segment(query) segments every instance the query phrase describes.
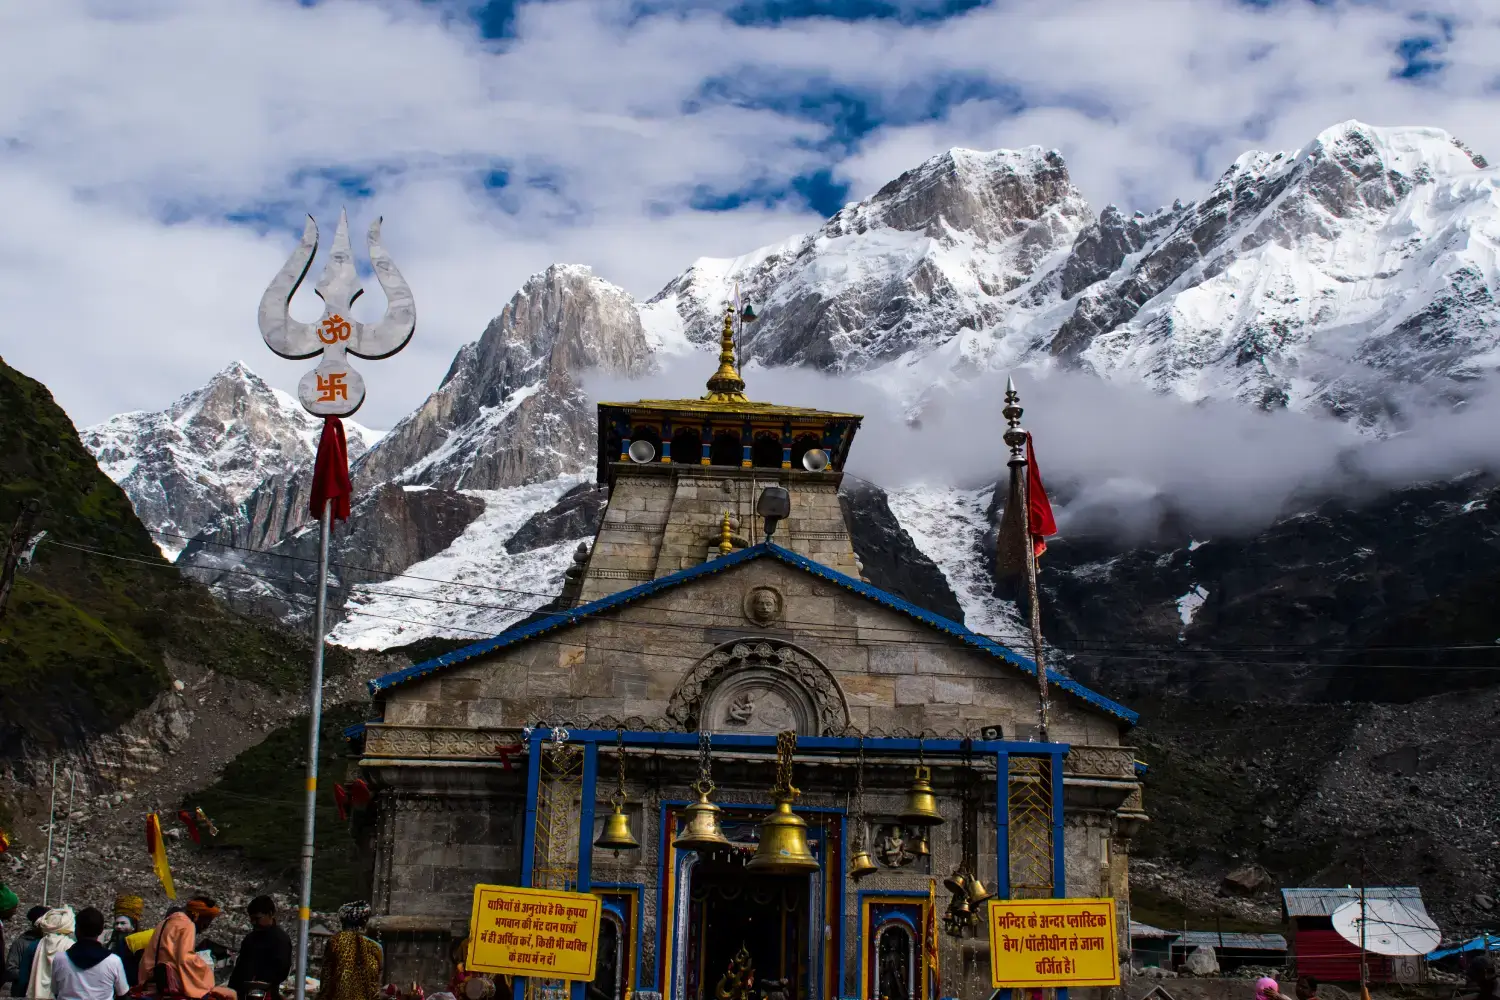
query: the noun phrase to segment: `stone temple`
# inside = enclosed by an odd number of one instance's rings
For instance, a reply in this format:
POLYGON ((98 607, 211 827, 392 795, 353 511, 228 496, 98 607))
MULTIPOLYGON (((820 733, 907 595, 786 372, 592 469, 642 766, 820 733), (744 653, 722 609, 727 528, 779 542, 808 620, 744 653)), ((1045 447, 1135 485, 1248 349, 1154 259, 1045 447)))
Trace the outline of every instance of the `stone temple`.
POLYGON ((527 977, 497 984, 501 992, 609 1000, 792 998, 918 1000, 991 996, 984 898, 1115 897, 1122 935, 1127 924, 1130 837, 1146 818, 1129 734, 1136 713, 1051 670, 1050 743, 1033 741, 1037 695, 1034 663, 991 639, 880 590, 863 579, 837 494, 861 416, 749 401, 734 361, 734 312, 727 312, 719 365, 702 399, 599 404, 599 478, 610 498, 593 545, 580 551, 559 603, 495 637, 373 681, 377 717, 357 737, 360 771, 377 793, 366 847, 373 859, 372 896, 390 981, 436 987, 449 979, 452 947, 467 936, 475 884, 551 887, 598 894, 604 903, 594 982, 580 985, 527 977), (807 857, 791 871, 774 856, 788 830, 762 824, 788 782, 802 791, 790 806, 806 827, 789 834, 807 857), (706 777, 723 842, 683 839, 706 777), (748 994, 729 970, 749 966, 756 985, 748 994))

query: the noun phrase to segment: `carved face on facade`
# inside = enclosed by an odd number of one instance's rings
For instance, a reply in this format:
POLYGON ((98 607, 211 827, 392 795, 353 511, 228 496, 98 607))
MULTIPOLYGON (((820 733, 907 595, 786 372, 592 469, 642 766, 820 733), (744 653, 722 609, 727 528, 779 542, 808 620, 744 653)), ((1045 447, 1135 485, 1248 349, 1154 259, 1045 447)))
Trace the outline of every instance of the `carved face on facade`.
POLYGON ((748 592, 745 602, 746 617, 757 624, 764 626, 776 621, 781 618, 782 602, 779 592, 769 587, 756 587, 748 592))

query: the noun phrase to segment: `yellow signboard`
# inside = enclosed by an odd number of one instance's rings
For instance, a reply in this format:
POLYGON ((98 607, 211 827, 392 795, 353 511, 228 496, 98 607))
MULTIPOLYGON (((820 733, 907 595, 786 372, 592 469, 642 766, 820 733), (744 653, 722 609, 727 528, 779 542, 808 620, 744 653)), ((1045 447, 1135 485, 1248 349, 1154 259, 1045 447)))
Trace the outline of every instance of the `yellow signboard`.
POLYGON ((595 957, 600 921, 600 899, 592 894, 476 884, 470 925, 469 952, 466 967, 471 971, 586 981, 595 978, 595 957))
POLYGON ((1108 898, 1096 899, 1060 899, 992 900, 988 903, 992 984, 996 987, 1116 986, 1120 982, 1115 900, 1108 898))

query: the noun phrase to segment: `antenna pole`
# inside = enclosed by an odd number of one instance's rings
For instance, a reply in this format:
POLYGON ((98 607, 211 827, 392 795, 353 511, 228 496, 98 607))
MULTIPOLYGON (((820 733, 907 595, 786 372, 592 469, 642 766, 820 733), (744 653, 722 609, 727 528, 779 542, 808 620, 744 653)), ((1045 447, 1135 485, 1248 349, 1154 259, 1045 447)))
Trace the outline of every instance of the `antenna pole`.
POLYGON ((1360 878, 1361 883, 1360 892, 1360 980, 1362 1000, 1369 1000, 1367 981, 1368 974, 1366 944, 1367 911, 1366 872, 1365 856, 1362 850, 1361 855, 1360 878))
POLYGON ((62 869, 60 879, 58 907, 65 905, 65 895, 71 836, 71 815, 74 803, 74 795, 76 787, 76 770, 70 767, 69 771, 70 779, 70 788, 67 813, 65 821, 65 841, 64 845, 62 869))
POLYGON ((1008 380, 1004 399, 1006 404, 1002 411, 1008 426, 1002 438, 1009 448, 1009 466, 1011 478, 1011 496, 1019 499, 1022 530, 1024 537, 1024 568, 1027 590, 1029 617, 1028 623, 1032 642, 1038 689, 1037 717, 1038 721, 1037 737, 1041 743, 1049 740, 1049 697, 1041 625, 1035 539, 1031 531, 1028 464, 1026 446, 1029 436, 1019 423, 1023 412, 1013 380, 1008 380))
POLYGON ((55 825, 55 809, 57 786, 57 764, 55 758, 52 762, 52 785, 49 806, 48 840, 46 862, 44 870, 44 886, 43 905, 47 904, 50 898, 50 871, 51 867, 55 825))

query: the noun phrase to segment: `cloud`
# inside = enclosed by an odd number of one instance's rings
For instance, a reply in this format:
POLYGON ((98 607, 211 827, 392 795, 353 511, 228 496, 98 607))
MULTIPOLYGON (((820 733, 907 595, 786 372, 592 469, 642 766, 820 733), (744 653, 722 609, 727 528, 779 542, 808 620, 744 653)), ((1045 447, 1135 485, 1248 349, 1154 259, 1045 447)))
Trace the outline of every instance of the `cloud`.
MULTIPOLYGON (((0 189, 8 219, 0 234, 1 352, 50 386, 80 424, 129 408, 157 408, 238 357, 289 389, 306 365, 272 360, 254 329, 255 304, 311 210, 329 230, 341 202, 364 224, 379 211, 391 252, 416 289, 419 335, 400 358, 364 365, 371 396, 361 420, 388 427, 434 388, 457 346, 474 338, 529 274, 557 260, 578 262, 645 298, 700 255, 730 256, 811 228, 838 197, 859 197, 946 146, 1058 145, 1090 201, 1147 208, 1196 193, 1246 146, 1296 147, 1343 118, 1445 126, 1483 153, 1500 149, 1494 60, 1500 24, 1466 4, 1275 4, 1262 8, 1221 0, 1104 5, 1076 0, 825 2, 570 0, 530 4, 377 0, 245 0, 215 4, 177 0, 61 0, 0 6, 0 189)), ((304 290, 297 314, 317 311, 304 290)))
MULTIPOLYGON (((1330 496, 1373 497, 1386 490, 1478 471, 1500 476, 1500 378, 1472 386, 1464 404, 1412 403, 1404 431, 1380 439, 1362 435, 1347 423, 1330 417, 1284 411, 1262 412, 1231 403, 1188 403, 1129 384, 1074 373, 1022 371, 1015 374, 1024 407, 1023 425, 1034 434, 1039 464, 1057 507, 1063 532, 1108 534, 1136 541, 1189 532, 1203 538, 1216 533, 1248 533, 1330 496)), ((978 488, 993 484, 1005 473, 1008 452, 1002 441, 1004 377, 993 374, 949 385, 923 399, 918 417, 894 403, 888 389, 859 377, 830 377, 811 370, 749 366, 744 375, 754 400, 864 414, 847 471, 887 489, 922 483, 978 488)), ((692 398, 702 393, 709 354, 670 359, 652 376, 634 380, 595 374, 584 381, 593 398, 692 398)))

